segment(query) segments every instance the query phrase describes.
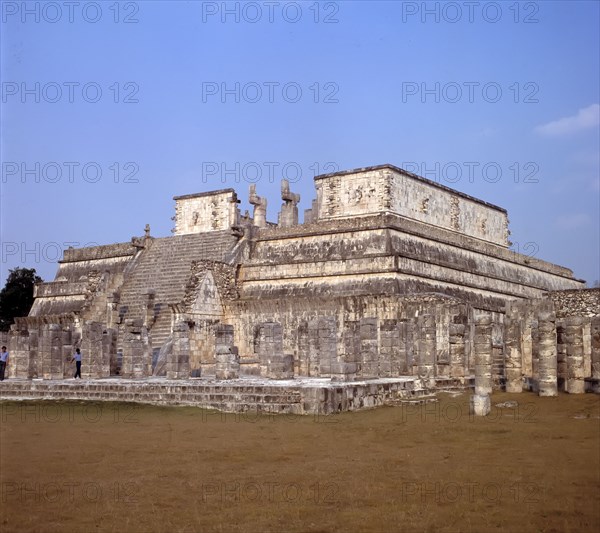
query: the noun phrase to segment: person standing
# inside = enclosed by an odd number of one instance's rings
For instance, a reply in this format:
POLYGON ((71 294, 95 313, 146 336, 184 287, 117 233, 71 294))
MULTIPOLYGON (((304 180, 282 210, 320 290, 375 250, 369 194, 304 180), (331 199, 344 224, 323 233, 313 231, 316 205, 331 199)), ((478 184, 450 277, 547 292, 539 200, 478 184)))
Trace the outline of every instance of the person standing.
POLYGON ((78 347, 73 355, 73 356, 71 361, 75 361, 76 365, 76 371, 74 377, 74 379, 78 377, 81 379, 81 364, 82 358, 81 353, 79 348, 78 347))
POLYGON ((6 346, 2 346, 1 348, 0 357, 0 381, 3 381, 5 378, 5 371, 8 363, 9 355, 9 354, 6 350, 6 346))

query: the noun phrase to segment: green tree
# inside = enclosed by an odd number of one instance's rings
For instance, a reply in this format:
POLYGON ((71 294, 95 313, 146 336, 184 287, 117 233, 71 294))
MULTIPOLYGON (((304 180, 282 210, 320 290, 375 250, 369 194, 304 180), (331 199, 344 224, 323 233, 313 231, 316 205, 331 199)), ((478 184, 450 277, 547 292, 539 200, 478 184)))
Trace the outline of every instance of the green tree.
POLYGON ((20 268, 10 269, 5 286, 0 292, 0 331, 8 331, 10 327, 14 322, 15 317, 27 316, 32 306, 34 299, 33 295, 35 283, 42 282, 42 280, 36 273, 35 269, 20 268))

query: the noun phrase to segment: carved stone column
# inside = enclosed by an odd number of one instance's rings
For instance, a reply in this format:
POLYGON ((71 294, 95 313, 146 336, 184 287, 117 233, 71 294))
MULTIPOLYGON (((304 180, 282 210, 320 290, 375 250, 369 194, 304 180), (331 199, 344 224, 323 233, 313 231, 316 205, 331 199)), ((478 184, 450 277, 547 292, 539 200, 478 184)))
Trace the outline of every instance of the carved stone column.
POLYGON ((103 325, 98 322, 91 321, 84 323, 82 330, 81 347, 82 360, 81 371, 82 378, 97 378, 110 376, 110 361, 105 359, 103 352, 103 325))
POLYGON ((598 317, 594 317, 591 322, 591 358, 592 372, 593 386, 593 392, 600 393, 600 316, 598 317))
POLYGON ((239 374, 240 368, 238 351, 234 344, 234 329, 233 325, 219 324, 215 331, 215 363, 216 379, 220 380, 231 379, 235 379, 239 378, 239 374))
POLYGON ((489 413, 491 408, 489 395, 492 393, 492 372, 491 368, 492 348, 492 325, 491 316, 487 314, 483 314, 476 317, 473 348, 475 363, 475 393, 471 399, 471 412, 478 416, 485 416, 489 413))
POLYGON ((188 323, 184 321, 180 321, 174 325, 172 335, 172 347, 170 352, 167 356, 167 368, 166 375, 167 379, 185 379, 190 377, 190 367, 189 360, 190 354, 189 327, 188 323))
POLYGON ((288 180, 283 179, 281 183, 281 196, 284 203, 282 206, 279 216, 278 225, 281 227, 289 227, 298 225, 298 209, 297 205, 300 200, 300 195, 295 193, 291 192, 288 180))
POLYGON ((267 225, 266 221, 267 211, 267 202, 266 198, 261 197, 256 194, 256 185, 251 183, 250 188, 249 197, 249 203, 254 206, 253 217, 254 221, 254 225, 264 229, 267 225))
POLYGON ((125 330, 122 343, 123 350, 122 369, 122 377, 137 378, 147 377, 152 375, 152 363, 149 340, 147 330, 142 324, 142 320, 136 320, 128 319, 125 323, 125 330))
POLYGON ((583 345, 583 325, 584 321, 582 317, 570 317, 565 320, 566 351, 567 357, 567 373, 566 392, 574 394, 585 393, 583 345))
POLYGON ((436 351, 436 324, 434 315, 424 314, 418 317, 419 334, 418 351, 418 375, 425 385, 429 387, 435 387, 434 367, 436 351))
POLYGON ((463 378, 465 375, 465 325, 461 323, 451 323, 449 326, 449 339, 450 361, 450 376, 454 378, 463 378))
POLYGON ((506 392, 515 393, 519 393, 523 391, 522 360, 522 355, 520 342, 521 334, 520 322, 515 318, 506 316, 504 321, 505 331, 505 376, 506 380, 505 385, 506 392))
POLYGON ((538 390, 540 396, 558 396, 557 381, 557 351, 556 318, 553 312, 544 310, 539 312, 538 319, 539 345, 538 390))

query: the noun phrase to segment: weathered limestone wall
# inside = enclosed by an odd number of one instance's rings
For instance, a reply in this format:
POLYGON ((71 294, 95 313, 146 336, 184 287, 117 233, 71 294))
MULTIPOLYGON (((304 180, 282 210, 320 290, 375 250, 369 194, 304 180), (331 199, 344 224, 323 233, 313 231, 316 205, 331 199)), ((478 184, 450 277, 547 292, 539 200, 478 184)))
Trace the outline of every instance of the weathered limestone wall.
POLYGON ((42 283, 37 285, 34 293, 35 299, 29 316, 39 316, 56 315, 70 313, 80 313, 85 309, 90 306, 97 292, 116 288, 123 280, 123 273, 134 257, 138 250, 131 242, 117 244, 65 250, 54 281, 42 283))
POLYGON ((315 177, 317 192, 318 219, 324 220, 334 218, 360 216, 382 212, 392 212, 402 216, 458 232, 506 247, 508 246, 508 218, 505 210, 390 165, 340 172, 315 177))
POLYGON ((242 266, 238 279, 240 296, 244 298, 273 298, 322 296, 328 294, 345 295, 390 293, 407 294, 425 292, 441 292, 464 300, 479 308, 502 313, 507 300, 539 297, 549 289, 582 286, 568 270, 517 254, 499 246, 413 221, 404 220, 394 215, 323 221, 318 224, 260 231, 250 257, 242 266))
POLYGON ((175 225, 174 234, 179 235, 223 230, 227 230, 239 223, 239 216, 237 195, 233 189, 225 189, 221 190, 173 197, 176 203, 175 225))
POLYGON ((562 318, 571 316, 592 317, 600 315, 600 288, 594 288, 590 289, 568 290, 553 291, 548 296, 554 304, 556 311, 557 318, 562 318))
POLYGON ((281 357, 293 359, 294 376, 337 376, 349 374, 362 378, 407 375, 419 375, 427 379, 436 377, 461 378, 469 373, 471 364, 469 344, 470 332, 466 327, 470 311, 468 306, 439 295, 423 295, 419 297, 404 298, 387 296, 342 297, 284 300, 254 300, 229 302, 226 311, 227 320, 233 324, 242 364, 247 360, 260 360, 263 376, 268 373, 263 344, 268 344, 267 353, 280 352, 281 357), (267 329, 272 333, 265 335, 267 329))
POLYGON ((15 323, 11 327, 8 337, 7 347, 10 354, 10 359, 7 376, 15 378, 26 378, 61 379, 72 374, 70 360, 75 344, 79 342, 80 333, 73 321, 73 316, 52 316, 50 317, 25 317, 17 318, 15 323))

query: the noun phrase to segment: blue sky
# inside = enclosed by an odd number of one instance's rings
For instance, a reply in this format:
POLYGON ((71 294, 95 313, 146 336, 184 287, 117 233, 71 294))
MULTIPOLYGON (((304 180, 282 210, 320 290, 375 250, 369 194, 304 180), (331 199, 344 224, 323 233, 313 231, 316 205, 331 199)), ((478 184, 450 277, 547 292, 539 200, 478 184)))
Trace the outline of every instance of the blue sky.
POLYGON ((258 194, 269 198, 268 220, 275 221, 280 207, 279 180, 285 174, 301 197, 301 211, 314 199, 313 175, 327 171, 391 163, 508 209, 514 249, 573 269, 575 276, 591 283, 599 279, 599 144, 600 2, 326 2, 79 2, 2 2, 1 34, 2 285, 11 267, 34 267, 45 280, 52 280, 65 247, 128 241, 149 223, 155 237, 170 236, 175 196, 233 186, 247 210, 248 184, 256 181, 258 194))

